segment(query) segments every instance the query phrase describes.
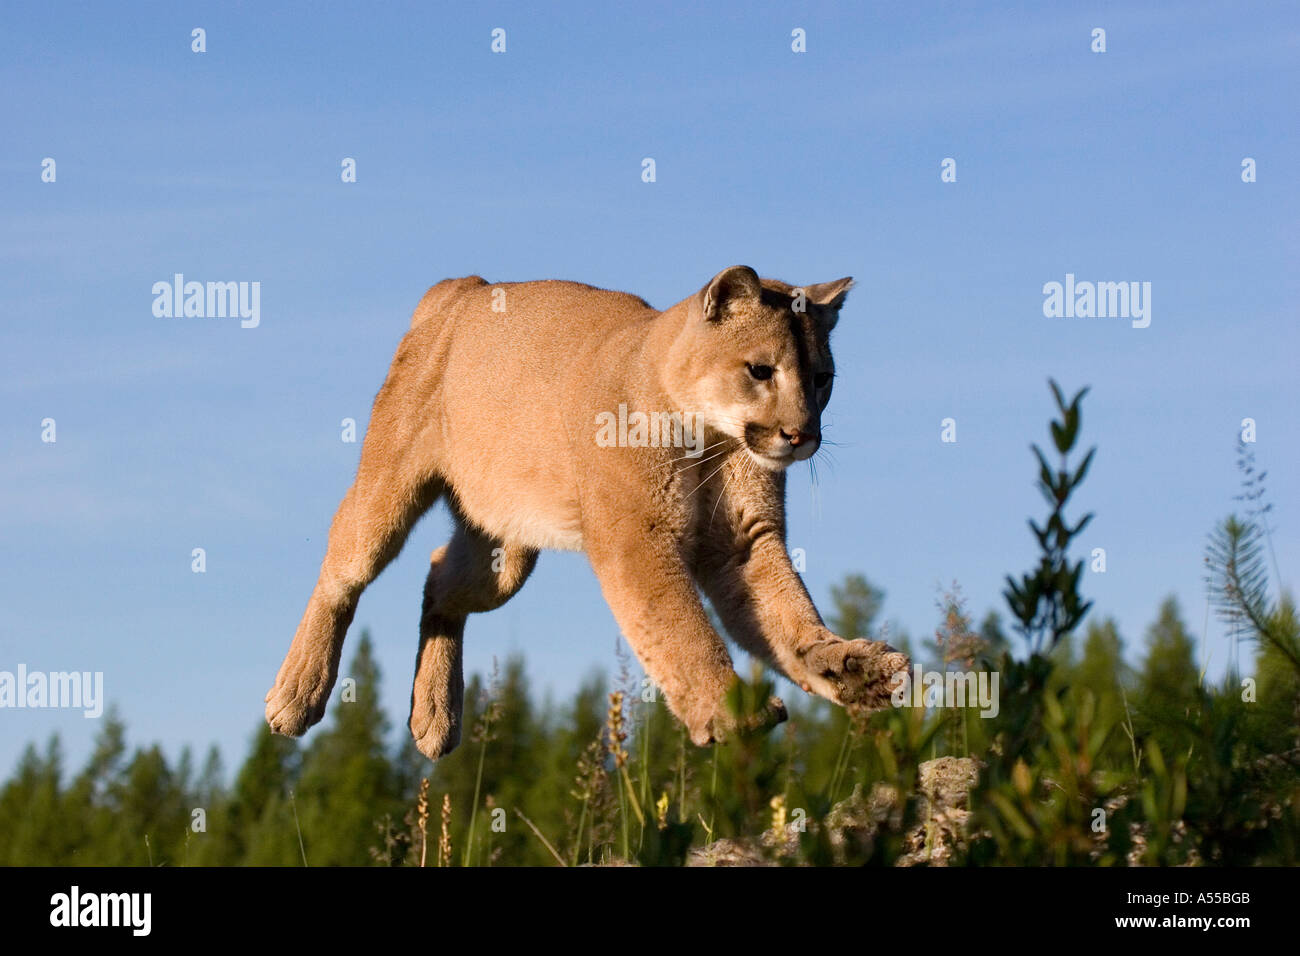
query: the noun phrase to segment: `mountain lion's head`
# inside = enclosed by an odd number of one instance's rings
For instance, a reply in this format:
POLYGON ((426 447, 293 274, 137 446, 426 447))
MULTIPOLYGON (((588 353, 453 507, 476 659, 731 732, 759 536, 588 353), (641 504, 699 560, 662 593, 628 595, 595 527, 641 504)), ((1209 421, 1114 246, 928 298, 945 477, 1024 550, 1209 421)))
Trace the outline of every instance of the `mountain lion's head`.
POLYGON ((779 470, 811 457, 821 444, 821 413, 829 401, 835 372, 828 339, 853 280, 848 278, 801 287, 770 279, 761 280, 749 266, 733 266, 716 275, 689 303, 689 315, 670 356, 668 386, 683 409, 694 413, 706 426, 742 442, 751 458, 766 469, 779 470))

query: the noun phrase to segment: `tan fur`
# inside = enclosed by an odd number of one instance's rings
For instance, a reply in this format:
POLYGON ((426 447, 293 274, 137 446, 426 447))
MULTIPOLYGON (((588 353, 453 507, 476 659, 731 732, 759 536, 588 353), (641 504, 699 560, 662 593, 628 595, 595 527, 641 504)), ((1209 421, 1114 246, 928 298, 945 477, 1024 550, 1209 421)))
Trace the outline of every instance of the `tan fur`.
MULTIPOLYGON (((444 495, 457 523, 451 542, 434 552, 426 585, 409 727, 422 753, 436 759, 459 742, 463 693, 462 646, 466 615, 496 608, 523 586, 542 548, 585 549, 623 634, 697 745, 740 730, 724 701, 736 677, 725 645, 710 623, 699 593, 707 595, 733 639, 808 690, 842 704, 881 708, 907 659, 882 643, 843 640, 826 629, 786 552, 784 507, 785 467, 816 452, 832 367, 828 341, 851 279, 797 289, 739 266, 724 270, 698 292, 660 313, 636 296, 560 281, 489 284, 477 276, 440 282, 422 298, 374 404, 357 475, 334 518, 319 579, 266 704, 267 721, 277 733, 299 735, 321 718, 337 674, 343 639, 362 591, 397 554, 416 519, 444 495), (622 405, 632 412, 697 414, 703 453, 684 447, 605 447, 597 441, 598 426, 622 405)), ((776 698, 753 723, 766 726, 785 718, 784 706, 776 698)))

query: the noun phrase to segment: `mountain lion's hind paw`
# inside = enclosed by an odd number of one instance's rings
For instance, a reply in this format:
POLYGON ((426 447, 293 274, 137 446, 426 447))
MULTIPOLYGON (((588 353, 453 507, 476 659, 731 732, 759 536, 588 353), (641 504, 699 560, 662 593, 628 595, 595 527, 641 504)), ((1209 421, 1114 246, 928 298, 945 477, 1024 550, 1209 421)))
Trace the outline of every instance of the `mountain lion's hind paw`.
POLYGON ((788 719, 788 711, 782 700, 775 696, 769 696, 762 705, 751 711, 734 714, 724 708, 703 724, 693 727, 688 723, 688 731, 691 741, 698 746, 706 746, 716 743, 723 743, 736 737, 765 733, 788 719))
POLYGON ((303 734, 323 717, 330 688, 328 680, 304 673, 281 675, 274 687, 267 694, 265 711, 266 719, 272 731, 278 734, 297 737, 303 734))

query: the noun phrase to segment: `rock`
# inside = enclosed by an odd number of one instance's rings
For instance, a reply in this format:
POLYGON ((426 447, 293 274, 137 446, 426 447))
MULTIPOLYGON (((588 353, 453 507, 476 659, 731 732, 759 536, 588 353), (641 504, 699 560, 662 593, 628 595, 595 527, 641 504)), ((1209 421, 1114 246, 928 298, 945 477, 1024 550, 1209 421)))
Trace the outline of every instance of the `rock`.
POLYGON ((965 845, 968 838, 969 792, 977 783, 981 764, 975 759, 948 756, 925 762, 919 766, 919 794, 918 811, 921 821, 907 835, 904 842, 906 851, 895 863, 899 866, 925 865, 947 866, 956 850, 965 845))
POLYGON ((919 768, 920 793, 926 801, 932 804, 935 812, 941 812, 954 808, 967 809, 969 791, 978 783, 980 764, 975 758, 946 756, 922 763, 919 768))
MULTIPOLYGON (((918 765, 918 812, 921 820, 904 836, 904 852, 895 865, 948 865, 953 854, 968 839, 967 828, 969 790, 976 785, 982 764, 973 758, 942 757, 918 765)), ((903 806, 896 788, 876 782, 867 796, 858 784, 851 795, 833 806, 823 822, 836 864, 857 863, 871 856, 874 843, 883 830, 897 832, 902 828, 903 806)), ((721 839, 688 852, 686 866, 776 866, 780 857, 792 858, 797 854, 800 834, 792 823, 782 838, 769 829, 758 839, 721 839)), ((807 825, 814 833, 819 825, 810 821, 807 825)))
POLYGON ((702 847, 694 848, 688 853, 685 865, 691 867, 775 866, 775 863, 766 857, 761 848, 752 841, 744 841, 729 839, 721 839, 702 847))

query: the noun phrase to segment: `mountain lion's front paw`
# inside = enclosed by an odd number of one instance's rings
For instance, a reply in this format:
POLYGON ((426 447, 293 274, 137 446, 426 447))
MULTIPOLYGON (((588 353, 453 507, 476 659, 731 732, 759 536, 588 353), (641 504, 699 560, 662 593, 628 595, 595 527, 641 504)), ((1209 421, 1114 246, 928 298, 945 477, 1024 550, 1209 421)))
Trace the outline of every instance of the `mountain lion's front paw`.
POLYGON ((798 654, 809 676, 803 685, 805 690, 812 690, 843 706, 853 706, 868 710, 880 710, 889 705, 892 692, 898 685, 898 675, 910 667, 908 658, 884 642, 874 642, 860 639, 849 641, 832 635, 801 648, 798 654))
POLYGON ((333 683, 328 674, 317 670, 299 666, 290 666, 282 669, 274 687, 267 693, 265 714, 269 726, 276 734, 299 737, 323 718, 326 702, 333 683))

